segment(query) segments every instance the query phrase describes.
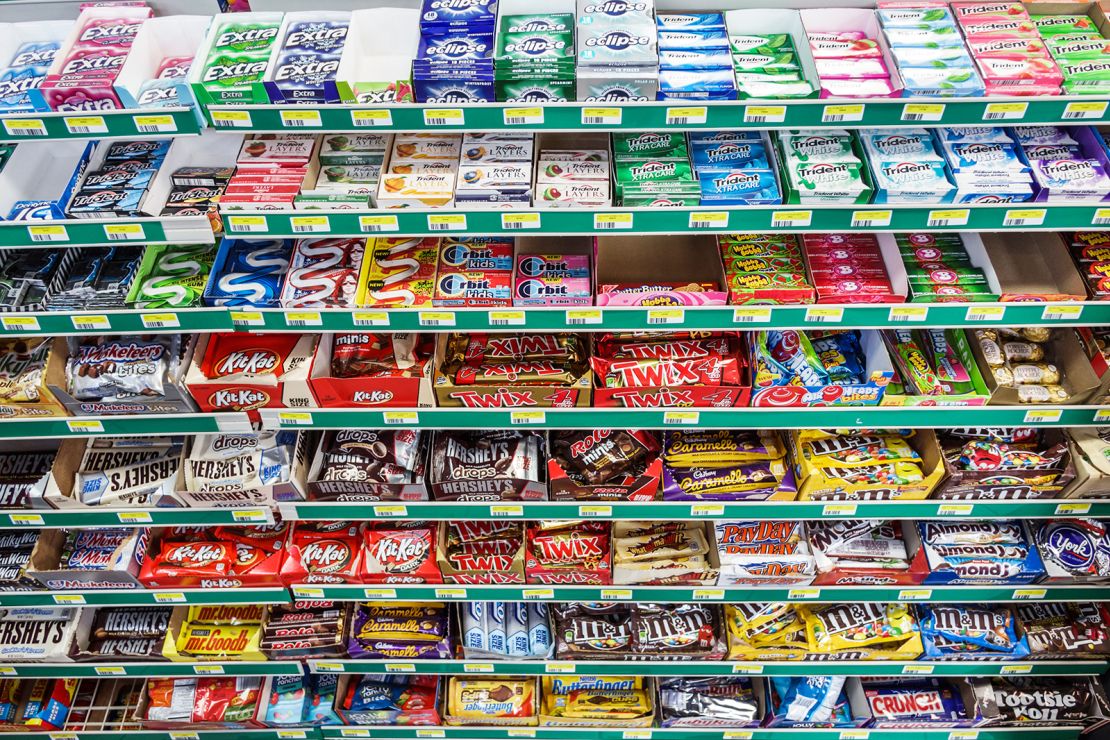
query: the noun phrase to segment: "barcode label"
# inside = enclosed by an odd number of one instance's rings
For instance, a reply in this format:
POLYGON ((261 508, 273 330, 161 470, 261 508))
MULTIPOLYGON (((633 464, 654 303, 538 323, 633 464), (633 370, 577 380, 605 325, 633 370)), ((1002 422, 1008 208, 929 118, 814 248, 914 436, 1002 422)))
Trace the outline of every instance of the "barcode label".
POLYGON ((46 136, 48 133, 44 121, 40 119, 25 119, 21 120, 7 120, 3 121, 3 125, 8 135, 13 136, 46 136))
POLYGON ((68 232, 64 226, 29 226, 28 231, 29 237, 32 242, 60 242, 69 240, 68 232))
POLYGON ((365 233, 374 233, 398 231, 399 227, 397 216, 360 216, 359 219, 360 230, 365 233))
POLYGON ((1079 305, 1059 305, 1055 306, 1046 306, 1041 313, 1044 320, 1070 320, 1075 321, 1080 319, 1083 311, 1083 307, 1079 305))
POLYGON ((851 222, 852 227, 861 228, 867 228, 890 227, 892 218, 892 211, 888 210, 880 211, 853 211, 851 222))
POLYGON ((786 114, 786 106, 746 106, 744 114, 744 123, 784 123, 786 114))
POLYGON ((454 312, 420 312, 418 315, 418 322, 420 326, 438 327, 443 326, 454 326, 456 321, 454 312))
POLYGON ((41 329, 38 319, 32 316, 5 316, 0 318, 0 324, 6 332, 16 332, 37 331, 41 329))
POLYGON ((446 214, 438 215, 428 215, 427 222, 429 231, 465 231, 467 228, 466 214, 446 214))
POLYGON ((729 216, 728 212, 692 212, 689 217, 688 226, 692 229, 716 229, 727 228, 729 220, 729 216))
POLYGON ((383 412, 383 422, 387 425, 411 425, 419 423, 419 419, 418 412, 391 411, 383 412))
POLYGON ((389 314, 384 311, 376 311, 374 312, 357 312, 352 315, 352 323, 356 326, 362 327, 367 326, 390 326, 390 321, 389 314))
POLYGON ((966 226, 968 222, 970 211, 966 209, 962 210, 928 211, 927 226, 933 227, 966 226))
POLYGON ((707 107, 685 107, 683 108, 669 108, 666 110, 665 119, 667 125, 674 126, 698 124, 705 124, 707 119, 707 107))
POLYGON ((1108 107, 1108 102, 1076 102, 1067 104, 1062 119, 1071 120, 1096 119, 1104 117, 1108 107))
POLYGON ((616 213, 612 214, 595 214, 594 219, 594 226, 595 230, 614 230, 629 229, 633 228, 633 214, 629 213, 616 213))
POLYGON ((142 133, 171 133, 177 131, 177 126, 172 116, 166 115, 149 115, 147 116, 135 116, 133 120, 136 126, 136 130, 142 133))
POLYGON ((1003 222, 1003 226, 1038 226, 1043 225, 1047 214, 1046 209, 1028 209, 1026 210, 1007 210, 1004 217, 1003 222))
POLYGON ((789 211, 787 212, 773 212, 771 222, 772 228, 799 228, 811 226, 812 216, 812 211, 789 211))
POLYGON ((391 112, 388 110, 370 110, 368 111, 351 111, 351 118, 353 126, 358 127, 392 126, 392 121, 391 112))
POLYGON ((322 326, 322 314, 317 311, 298 311, 296 312, 289 312, 285 314, 285 322, 287 326, 293 327, 322 326))
POLYGON ((460 109, 431 109, 423 111, 424 122, 426 126, 447 126, 445 125, 459 126, 464 125, 465 121, 464 111, 460 109))
POLYGON ((827 308, 811 307, 806 309, 805 320, 808 323, 838 323, 843 320, 844 308, 827 308))
POLYGON ((502 214, 501 218, 502 230, 508 230, 537 229, 541 227, 541 218, 539 213, 521 213, 519 214, 502 214))
POLYGON ((294 110, 290 111, 281 111, 280 116, 283 127, 315 127, 317 128, 322 126, 322 119, 319 111, 315 110, 294 110))
POLYGON ((646 323, 652 325, 681 324, 684 320, 684 309, 678 308, 665 308, 648 309, 646 323))
POLYGON ((700 413, 696 411, 666 411, 663 416, 663 425, 696 425, 699 423, 700 413))
POLYGON ((583 108, 581 114, 581 120, 584 125, 620 125, 622 121, 622 110, 619 108, 583 108))
POLYGON ((229 231, 240 233, 249 232, 264 232, 268 229, 265 216, 229 216, 226 220, 229 231))
POLYGON ((244 127, 248 128, 253 124, 249 111, 232 111, 214 110, 210 112, 215 127, 231 127, 235 128, 244 127))
POLYGON ((545 411, 530 411, 512 411, 510 414, 510 420, 511 424, 516 425, 545 424, 545 411))
POLYGON ((986 105, 983 117, 984 121, 1003 120, 1019 120, 1025 117, 1028 107, 1028 103, 990 103, 986 105))
POLYGON ((523 326, 526 322, 526 315, 522 309, 517 311, 490 311, 489 316, 489 322, 490 326, 523 326))
POLYGON ((849 105, 826 105, 823 110, 822 121, 826 123, 859 122, 863 120, 865 110, 865 106, 861 104, 853 104, 849 105))
POLYGON ((328 216, 300 216, 291 218, 290 221, 293 233, 327 233, 330 229, 330 222, 328 216))
POLYGON ((905 104, 903 108, 901 120, 918 122, 925 121, 935 122, 943 119, 945 108, 945 104, 905 104))
POLYGON ((503 110, 503 120, 505 125, 542 125, 544 121, 544 117, 543 108, 534 108, 508 109, 503 110))
POLYGON ((76 330, 83 331, 92 331, 107 330, 111 328, 111 323, 108 315, 83 315, 70 317, 71 322, 76 330))
POLYGON ((770 308, 736 308, 733 313, 733 323, 757 323, 770 322, 772 313, 770 308))
POLYGON ((99 116, 91 117, 67 117, 63 119, 66 129, 72 134, 77 135, 104 134, 108 132, 108 128, 105 119, 99 116))
POLYGON ((152 329, 157 328, 180 328, 180 322, 177 314, 173 313, 155 313, 153 314, 143 314, 139 317, 144 328, 152 329))
POLYGON ((598 309, 568 309, 565 314, 565 321, 568 326, 573 326, 599 324, 602 322, 602 311, 598 309))
POLYGON ((141 224, 108 224, 103 227, 107 241, 115 241, 140 240, 145 238, 145 232, 141 224))
POLYGON ((888 321, 892 322, 923 322, 927 320, 928 316, 928 308, 915 306, 897 306, 890 309, 888 315, 888 321))
POLYGON ((1092 220, 1092 225, 1110 225, 1110 209, 1105 208, 1101 208, 1096 210, 1095 214, 1092 220))

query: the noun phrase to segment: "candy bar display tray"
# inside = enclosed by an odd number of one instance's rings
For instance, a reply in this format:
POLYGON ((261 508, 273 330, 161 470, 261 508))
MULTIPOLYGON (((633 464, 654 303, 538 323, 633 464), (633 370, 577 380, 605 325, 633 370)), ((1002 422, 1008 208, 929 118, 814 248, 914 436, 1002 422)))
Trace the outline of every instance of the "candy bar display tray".
POLYGON ((196 135, 200 133, 201 123, 192 109, 183 107, 143 110, 114 110, 98 111, 94 114, 84 113, 55 113, 43 112, 0 115, 0 140, 15 142, 35 140, 142 137, 154 135, 159 137, 196 135))
POLYGON ((949 304, 754 306, 684 307, 580 307, 576 308, 518 307, 499 309, 333 309, 191 308, 171 310, 120 310, 88 313, 38 312, 0 314, 0 337, 116 333, 120 334, 237 331, 300 332, 310 329, 333 333, 372 330, 438 332, 455 331, 592 331, 668 329, 679 330, 720 330, 770 328, 856 328, 1017 326, 1100 326, 1110 323, 1110 302, 999 303, 949 304))
POLYGON ((1084 229, 1110 224, 1110 207, 1095 205, 1005 203, 1001 204, 875 205, 793 205, 725 207, 688 207, 648 208, 468 210, 455 208, 318 212, 303 216, 292 212, 236 212, 222 214, 228 235, 250 239, 265 237, 307 237, 385 235, 562 235, 606 233, 641 234, 768 232, 814 233, 856 231, 1053 231, 1084 229))
POLYGON ((488 131, 667 130, 773 128, 916 127, 923 125, 974 125, 1003 122, 1009 124, 1097 123, 1109 120, 1107 102, 1095 96, 1066 96, 1039 98, 993 97, 981 98, 818 99, 784 100, 545 103, 541 106, 527 103, 410 104, 363 106, 323 105, 310 108, 272 105, 209 105, 204 110, 209 123, 217 129, 243 132, 312 131, 340 132, 391 131, 488 131))

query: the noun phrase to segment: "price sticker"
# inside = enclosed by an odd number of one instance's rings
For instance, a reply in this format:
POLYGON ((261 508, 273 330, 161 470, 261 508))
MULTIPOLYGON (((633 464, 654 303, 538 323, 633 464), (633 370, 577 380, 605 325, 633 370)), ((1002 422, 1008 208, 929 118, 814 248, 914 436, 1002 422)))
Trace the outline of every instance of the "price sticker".
POLYGON ((565 321, 568 326, 594 325, 602 323, 603 314, 601 309, 568 309, 565 313, 565 321))
POLYGON ((1043 225, 1047 214, 1047 209, 1012 209, 1006 211, 1003 220, 1003 225, 1009 227, 1038 226, 1043 225))
POLYGON ((489 515, 492 517, 524 517, 524 512, 523 507, 519 505, 491 505, 489 508, 489 515))
POLYGON ((522 310, 491 310, 488 315, 488 319, 491 326, 524 326, 526 322, 526 313, 522 310))
POLYGON ((729 219, 729 212, 690 212, 688 223, 688 228, 693 229, 723 229, 728 227, 729 219))
POLYGON ((455 326, 456 320, 454 312, 445 312, 441 311, 437 312, 422 311, 418 313, 418 322, 420 326, 436 327, 445 326, 455 326))
POLYGON ((171 133, 176 132, 178 128, 172 116, 168 115, 136 115, 133 119, 136 129, 142 133, 171 133))
POLYGON ((942 120, 945 112, 946 104, 933 104, 911 103, 903 106, 901 117, 901 121, 928 122, 936 122, 942 120))
POLYGON ((927 223, 928 227, 942 227, 967 226, 970 214, 969 209, 950 209, 948 210, 933 210, 928 212, 927 223))
POLYGON ((839 323, 843 321, 844 313, 844 309, 837 307, 811 307, 806 308, 805 318, 806 323, 839 323))
POLYGON ((724 517, 724 506, 720 504, 709 504, 702 503, 691 505, 690 516, 724 517))
POLYGON ((983 121, 997 121, 1004 120, 1009 121, 1016 120, 1020 120, 1025 117, 1028 109, 1028 103, 1018 102, 1004 102, 1000 103, 988 103, 985 107, 983 117, 983 121))
POLYGON ((856 122, 862 121, 865 113, 865 104, 841 104, 839 105, 827 105, 823 107, 822 123, 833 123, 856 122))
POLYGON ((732 674, 755 675, 763 674, 763 666, 757 663, 736 663, 731 666, 732 674))
POLYGON ((665 119, 666 125, 671 126, 678 126, 706 124, 708 111, 707 107, 676 107, 676 108, 666 108, 665 119))
POLYGON ((187 603, 187 596, 182 592, 158 592, 153 594, 153 599, 156 604, 170 604, 187 603))
POLYGON ((305 233, 327 233, 330 229, 330 219, 326 216, 295 216, 290 218, 291 231, 298 234, 305 233))
POLYGON ((698 425, 700 418, 700 412, 694 411, 666 411, 663 415, 663 425, 698 425))
POLYGON ((839 740, 868 740, 870 733, 866 730, 842 730, 839 734, 839 740))
POLYGON ((785 106, 745 106, 743 119, 745 123, 784 123, 787 110, 785 106))
POLYGON ((725 597, 725 593, 723 589, 715 589, 699 588, 693 590, 691 596, 693 601, 723 601, 725 597))
POLYGON ((822 517, 831 517, 854 516, 857 510, 856 504, 849 503, 845 504, 837 503, 832 503, 823 505, 822 512, 822 517))
POLYGON ((1005 312, 1005 308, 1000 306, 970 306, 965 313, 965 319, 968 321, 998 321, 1002 320, 1005 312))
POLYGON ((889 227, 891 224, 893 211, 889 210, 865 210, 861 211, 853 211, 851 219, 851 226, 858 228, 872 228, 889 227))
POLYGON ((78 734, 74 732, 56 732, 47 734, 50 740, 77 740, 78 734))
POLYGON ((1045 307, 1042 312, 1042 318, 1045 320, 1067 320, 1072 321, 1079 320, 1083 310, 1083 306, 1077 305, 1051 305, 1045 307))
POLYGON ((897 306, 890 309, 888 315, 888 321, 893 322, 922 322, 927 321, 929 311, 927 307, 919 306, 897 306))
POLYGON ((74 419, 66 421, 67 427, 70 432, 82 434, 93 433, 104 433, 104 428, 103 424, 100 420, 88 419, 74 419))
POLYGON ((1013 675, 1030 674, 1033 670, 1033 666, 1029 664, 1014 664, 1001 666, 1000 671, 1000 675, 1013 675))
POLYGON ((646 321, 650 325, 681 324, 684 320, 684 309, 680 308, 652 308, 647 311, 646 321))
POLYGON ((63 117, 64 124, 68 132, 73 135, 104 134, 108 132, 108 127, 105 118, 101 116, 83 116, 79 117, 63 117))
POLYGON ((812 221, 812 211, 773 211, 771 218, 771 226, 774 228, 800 228, 810 226, 812 221))
POLYGON ((221 675, 225 673, 223 665, 194 665, 193 670, 196 675, 221 675))
POLYGON ((522 230, 539 229, 541 226, 541 216, 537 213, 506 213, 501 215, 501 224, 503 230, 522 230))
POLYGON ((545 588, 543 589, 523 589, 521 593, 523 600, 549 600, 554 599, 554 591, 550 588, 545 588))
POLYGON ((580 505, 578 508, 578 516, 581 518, 606 518, 612 516, 612 506, 608 505, 580 505))
POLYGON ((949 733, 948 740, 978 740, 979 736, 979 732, 976 730, 956 730, 949 733))
POLYGON ((727 730, 722 733, 723 740, 752 740, 754 737, 754 731, 742 730, 727 730))
POLYGON ((386 673, 416 673, 416 664, 412 663, 384 663, 383 668, 386 673))
POLYGON ((810 600, 819 599, 822 591, 818 588, 795 588, 788 591, 788 600, 792 601, 797 600, 810 600))
POLYGON ((317 587, 295 586, 293 588, 294 597, 299 600, 308 600, 325 599, 325 591, 321 588, 317 587))
POLYGON ((363 590, 363 598, 370 600, 392 600, 397 598, 397 593, 396 589, 388 588, 368 588, 363 590))
POLYGON ((230 311, 230 320, 234 326, 263 326, 265 322, 262 313, 257 311, 230 311))
POLYGON ((898 596, 898 601, 928 601, 932 596, 932 589, 904 589, 899 591, 898 596))
POLYGON ((1066 120, 1086 120, 1103 118, 1106 114, 1108 106, 1108 102, 1078 102, 1068 103, 1065 108, 1062 118, 1066 120))
POLYGON ((465 125, 465 112, 461 109, 425 109, 423 113, 424 122, 426 126, 461 126, 465 125))
POLYGON ((108 330, 112 327, 108 315, 78 315, 70 317, 71 322, 76 330, 83 331, 99 331, 108 330))
POLYGON ((464 599, 468 598, 466 588, 435 588, 435 594, 437 599, 464 599))
POLYGON ((938 516, 968 516, 973 513, 973 504, 940 504, 937 509, 938 516))
POLYGON ((265 216, 226 216, 225 221, 228 232, 243 233, 254 233, 267 231, 267 222, 265 216))
POLYGON ((356 326, 362 327, 366 326, 375 327, 388 327, 390 324, 390 318, 388 312, 382 311, 362 311, 352 313, 352 323, 356 326))
POLYGON ((603 601, 616 601, 631 600, 633 596, 633 593, 631 589, 600 589, 600 599, 603 601))
POLYGON ((467 220, 465 214, 431 214, 427 216, 428 230, 433 232, 454 231, 467 231, 467 220))
POLYGON ((548 674, 570 674, 577 673, 577 667, 575 663, 559 662, 548 663, 545 668, 545 672, 548 674))
POLYGON ((40 331, 40 325, 38 319, 32 316, 5 316, 0 319, 0 323, 5 331, 11 332, 34 331, 40 331))
POLYGON ((1042 588, 1025 588, 1021 589, 1015 589, 1012 594, 1013 600, 1043 600, 1047 595, 1047 590, 1042 588))
POLYGON ((293 327, 322 326, 323 322, 321 311, 290 311, 284 314, 284 319, 287 326, 293 327))
POLYGON ((1110 422, 1110 409, 1099 409, 1096 410, 1093 418, 1094 422, 1110 422))
POLYGON ((759 308, 738 308, 733 310, 733 323, 749 324, 750 323, 766 323, 771 321, 772 315, 772 310, 768 307, 761 307, 759 308))
POLYGON ((117 517, 120 523, 125 524, 148 524, 152 523, 152 517, 150 512, 141 511, 123 512, 117 512, 117 517))
POLYGON ((199 740, 200 737, 198 733, 185 731, 169 731, 168 734, 172 740, 199 740))
POLYGON ((286 425, 295 426, 310 425, 313 423, 313 418, 310 412, 297 412, 283 411, 279 413, 279 425, 286 425))
POLYGON ((512 738, 516 737, 523 738, 532 738, 536 737, 536 730, 529 728, 506 728, 506 736, 512 738))
POLYGON ((86 600, 84 596, 80 594, 56 594, 52 596, 54 604, 59 605, 82 605, 86 604, 86 600))
POLYGON ((301 730, 275 730, 275 736, 281 740, 304 740, 307 736, 305 731, 301 730))
POLYGON ((544 110, 540 107, 530 107, 526 108, 507 108, 503 110, 503 121, 506 126, 517 125, 542 125, 544 122, 544 110))
POLYGON ((371 737, 371 731, 366 728, 362 728, 340 727, 340 737, 345 738, 366 738, 371 737))
POLYGON ((594 230, 624 230, 633 228, 633 213, 600 213, 594 215, 594 230))
POLYGON ((146 235, 142 224, 134 223, 129 224, 105 224, 103 227, 106 239, 112 241, 144 240, 146 235))
POLYGON ((408 516, 407 507, 404 505, 375 505, 373 508, 374 516, 378 518, 403 518, 408 516))
POLYGON ((151 329, 180 328, 180 321, 177 314, 173 313, 152 313, 150 314, 140 314, 140 320, 144 328, 151 329))
POLYGON ((48 133, 45 123, 42 119, 19 119, 17 120, 4 120, 3 123, 4 128, 9 136, 18 137, 23 137, 46 136, 48 133))
POLYGON ((1023 423, 1029 424, 1038 423, 1055 423, 1060 421, 1062 417, 1062 410, 1058 409, 1049 409, 1045 410, 1030 410, 1026 412, 1023 419, 1023 423))
POLYGON ((94 666, 94 673, 98 676, 122 676, 126 675, 126 671, 124 667, 120 666, 94 666))
POLYGON ((238 128, 248 128, 252 126, 252 119, 249 111, 231 110, 210 110, 211 118, 215 127, 238 128))
POLYGON ((525 425, 542 424, 546 422, 545 412, 541 410, 526 410, 522 411, 512 411, 510 414, 510 420, 512 425, 525 425))
POLYGON ((934 666, 930 665, 914 664, 910 664, 902 666, 902 674, 907 675, 928 675, 933 673, 934 666))
POLYGON ((308 109, 306 110, 297 109, 295 110, 284 110, 280 111, 281 126, 293 128, 319 128, 323 126, 320 111, 308 109))
POLYGON ((652 730, 648 729, 638 729, 634 730, 624 730, 622 733, 622 740, 649 740, 652 736, 652 730))
POLYGON ((1054 512, 1056 516, 1065 515, 1072 516, 1089 514, 1091 506, 1087 503, 1062 503, 1057 505, 1054 512))
POLYGON ((583 125, 620 125, 622 121, 622 110, 619 108, 606 108, 588 107, 581 110, 581 121, 583 125))
POLYGON ((392 126, 393 122, 390 110, 358 110, 350 112, 353 127, 369 127, 392 126))
POLYGON ((399 225, 397 216, 393 215, 385 216, 359 216, 359 227, 361 232, 366 233, 379 233, 399 231, 399 225))
POLYGON ((416 738, 442 738, 446 737, 445 731, 436 729, 416 729, 416 738))
POLYGON ((32 242, 40 243, 47 242, 60 242, 69 241, 69 236, 65 227, 60 225, 33 225, 27 227, 29 237, 32 242))
POLYGON ((268 522, 269 518, 266 510, 258 509, 241 509, 232 511, 232 517, 233 521, 243 523, 264 523, 268 522))
POLYGON ((383 421, 385 425, 415 425, 419 423, 419 416, 418 412, 410 411, 383 411, 383 421))

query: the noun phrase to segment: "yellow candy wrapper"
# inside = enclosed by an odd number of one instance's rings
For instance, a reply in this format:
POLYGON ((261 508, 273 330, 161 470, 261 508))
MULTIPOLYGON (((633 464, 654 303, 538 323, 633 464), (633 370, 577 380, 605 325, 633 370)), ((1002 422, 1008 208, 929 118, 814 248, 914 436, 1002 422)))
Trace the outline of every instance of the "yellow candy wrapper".
POLYGON ((856 603, 803 606, 798 607, 805 624, 807 638, 812 652, 822 654, 835 654, 839 659, 884 660, 918 658, 923 650, 919 630, 910 605, 895 603, 887 604, 856 603))

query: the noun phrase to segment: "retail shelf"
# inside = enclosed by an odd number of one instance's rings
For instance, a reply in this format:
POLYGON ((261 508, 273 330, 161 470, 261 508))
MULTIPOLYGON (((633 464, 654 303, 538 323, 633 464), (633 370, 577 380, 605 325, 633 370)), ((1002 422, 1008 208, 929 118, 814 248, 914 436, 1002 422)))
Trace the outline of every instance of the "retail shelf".
POLYGON ((0 439, 53 438, 85 436, 159 435, 249 431, 251 427, 247 414, 238 412, 213 413, 155 414, 120 416, 27 418, 6 419, 0 426, 0 439))
MULTIPOLYGON (((228 331, 235 329, 229 311, 224 308, 192 308, 177 310, 112 310, 81 312, 67 312, 55 311, 0 314, 0 337, 29 336, 99 335, 106 333, 121 334, 182 333, 228 331)), ((1110 316, 1110 303, 1107 312, 1110 316)), ((1085 315, 1084 309, 1079 314, 1085 315)))
MULTIPOLYGON (((90 740, 315 740, 321 737, 317 728, 293 729, 255 729, 245 728, 223 729, 198 729, 194 726, 182 724, 182 730, 129 730, 95 731, 82 729, 45 732, 4 732, 4 740, 90 740)), ((1022 740, 1067 740, 1068 735, 1048 736, 1038 736, 1029 738, 1022 736, 1022 740)), ((981 740, 989 740, 981 736, 981 740)))
MULTIPOLYGON (((377 410, 345 409, 315 409, 308 411, 261 409, 263 429, 318 429, 373 428, 392 426, 417 426, 428 429, 503 429, 507 427, 563 429, 647 429, 694 427, 718 429, 895 428, 946 428, 968 426, 1090 426, 1110 423, 1110 406, 868 407, 817 408, 635 408, 551 408, 481 409, 459 408, 377 410)), ((646 406, 663 399, 642 397, 662 395, 648 392, 638 400, 646 406)))
POLYGON ((149 526, 208 526, 242 524, 273 524, 273 515, 271 510, 265 507, 235 508, 142 508, 114 509, 107 506, 69 509, 0 509, 0 528, 14 528, 108 527, 122 525, 149 526))
POLYGON ((269 604, 288 603, 291 599, 289 591, 282 587, 267 588, 192 589, 170 590, 118 589, 109 590, 0 592, 0 607, 59 606, 136 606, 192 604, 269 604))
POLYGON ((203 663, 159 662, 109 663, 14 663, 0 664, 0 677, 55 678, 116 677, 181 677, 215 675, 244 676, 283 675, 302 675, 303 667, 300 662, 280 661, 228 661, 203 663))
POLYGON ((1107 121, 1107 100, 1088 96, 1039 98, 914 98, 867 100, 855 99, 637 102, 508 103, 452 105, 403 104, 388 106, 320 106, 312 108, 269 105, 245 106, 208 106, 205 111, 216 129, 239 131, 321 131, 334 132, 471 130, 475 131, 650 130, 817 128, 974 125, 986 122, 1011 124, 1096 123, 1107 121))
MULTIPOLYGON (((700 727, 624 729, 620 728, 568 727, 489 727, 478 726, 462 727, 328 727, 318 728, 323 740, 345 740, 349 738, 373 738, 381 740, 422 740, 430 738, 442 738, 446 740, 507 740, 519 738, 533 738, 540 740, 686 740, 693 738, 700 740, 790 740, 803 733, 807 740, 901 740, 911 736, 915 740, 1073 740, 1083 728, 1075 726, 1016 728, 994 728, 956 729, 949 728, 877 729, 821 729, 775 728, 729 729, 700 727)), ((120 733, 126 740, 130 740, 131 733, 120 733)))
POLYGON ((1025 663, 958 661, 949 662, 893 661, 823 661, 743 662, 721 661, 500 661, 491 662, 460 660, 383 661, 379 660, 309 660, 309 670, 316 673, 429 674, 452 675, 562 675, 566 674, 668 676, 763 675, 776 676, 837 675, 874 676, 927 675, 944 676, 1053 675, 1101 675, 1109 665, 1102 661, 1041 661, 1025 663))
MULTIPOLYGON (((935 326, 939 327, 1089 325, 1110 325, 1110 302, 1077 303, 996 303, 861 305, 655 307, 610 307, 467 309, 340 309, 318 310, 282 309, 235 309, 230 316, 237 329, 263 331, 363 331, 370 328, 400 331, 486 331, 523 330, 549 331, 614 330, 717 330, 767 328, 825 328, 834 323, 843 328, 865 328, 935 326)), ((191 312, 182 310, 177 317, 187 321, 191 312)))
POLYGON ((310 502, 278 504, 282 519, 313 521, 405 519, 426 520, 534 520, 591 518, 613 520, 701 520, 721 518, 814 520, 835 518, 930 519, 974 518, 979 519, 1039 518, 1082 515, 1096 517, 1110 517, 1110 500, 1035 500, 959 501, 927 500, 923 501, 745 501, 722 503, 635 502, 539 501, 491 503, 437 501, 382 503, 310 502))
POLYGON ((11 221, 0 223, 0 248, 51 248, 62 246, 168 243, 212 243, 214 239, 211 223, 206 216, 175 216, 163 218, 151 217, 111 219, 73 219, 26 222, 11 221))
POLYGON ((235 212, 222 214, 228 235, 250 238, 266 236, 288 238, 314 236, 501 234, 528 236, 536 234, 647 234, 765 232, 920 231, 1025 231, 1040 230, 1063 231, 1110 225, 1110 208, 1095 204, 993 203, 968 205, 780 205, 776 206, 566 209, 470 210, 456 208, 310 212, 235 212))
POLYGON ((683 603, 690 602, 728 603, 743 602, 804 602, 815 603, 923 601, 927 602, 970 603, 1024 601, 1110 601, 1110 589, 1103 585, 1082 586, 986 587, 964 586, 811 586, 777 587, 766 586, 702 587, 668 586, 496 585, 468 586, 442 585, 393 585, 381 586, 304 584, 292 586, 293 598, 301 600, 322 599, 340 601, 382 600, 413 601, 577 601, 619 601, 683 603))
POLYGON ((16 142, 64 139, 94 139, 132 137, 164 137, 200 134, 200 122, 192 109, 183 107, 140 110, 106 110, 89 113, 63 113, 43 112, 0 115, 0 140, 16 142))

